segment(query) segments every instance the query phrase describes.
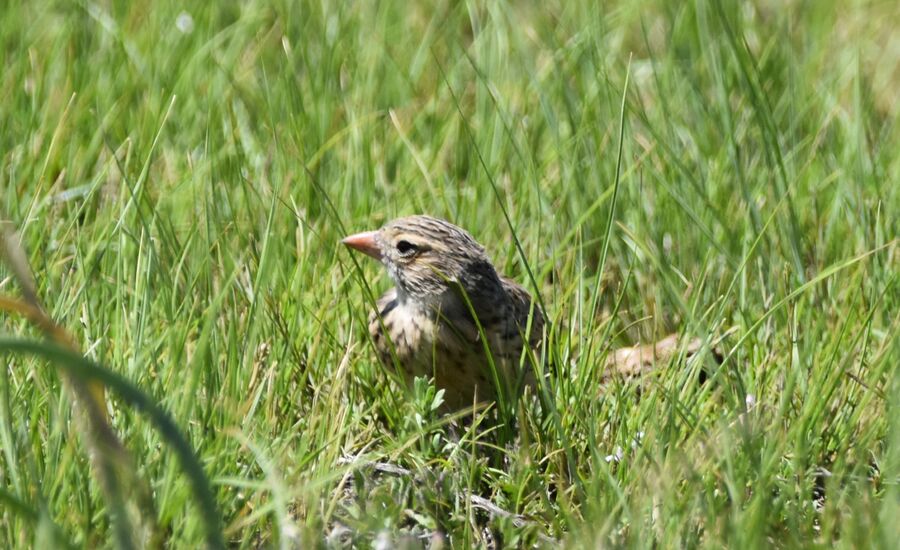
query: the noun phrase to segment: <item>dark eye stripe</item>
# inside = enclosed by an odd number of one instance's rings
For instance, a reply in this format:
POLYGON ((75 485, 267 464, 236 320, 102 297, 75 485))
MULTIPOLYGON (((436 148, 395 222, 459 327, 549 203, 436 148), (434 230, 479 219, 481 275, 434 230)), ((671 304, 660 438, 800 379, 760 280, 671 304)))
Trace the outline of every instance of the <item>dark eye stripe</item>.
POLYGON ((426 216, 419 215, 396 219, 388 225, 395 228, 397 237, 412 235, 425 239, 417 242, 416 246, 420 252, 430 250, 443 248, 443 243, 448 243, 453 248, 459 246, 470 248, 480 254, 484 253, 483 247, 466 231, 446 221, 426 216))

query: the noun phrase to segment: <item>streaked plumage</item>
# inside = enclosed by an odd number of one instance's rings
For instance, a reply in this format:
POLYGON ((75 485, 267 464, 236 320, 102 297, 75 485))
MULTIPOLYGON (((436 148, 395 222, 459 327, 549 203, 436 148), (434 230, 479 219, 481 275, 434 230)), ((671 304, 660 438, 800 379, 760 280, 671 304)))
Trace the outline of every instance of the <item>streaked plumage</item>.
POLYGON ((445 390, 445 401, 450 408, 460 408, 497 398, 490 365, 491 359, 506 391, 520 391, 522 384, 533 381, 529 364, 523 360, 523 340, 533 349, 538 348, 543 330, 543 315, 526 290, 516 283, 498 274, 481 246, 464 230, 448 222, 427 216, 413 216, 394 220, 377 231, 358 234, 344 240, 345 244, 381 260, 396 286, 381 297, 369 323, 369 329, 381 361, 387 364, 398 364, 409 379, 418 376, 434 376, 436 385, 445 390), (486 335, 487 347, 480 336, 486 335))

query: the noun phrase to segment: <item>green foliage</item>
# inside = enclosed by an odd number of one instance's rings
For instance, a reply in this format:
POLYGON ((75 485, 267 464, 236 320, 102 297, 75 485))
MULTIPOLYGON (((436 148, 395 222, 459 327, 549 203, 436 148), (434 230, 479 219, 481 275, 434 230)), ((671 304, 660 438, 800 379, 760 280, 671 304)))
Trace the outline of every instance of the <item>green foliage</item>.
MULTIPOLYGON (((891 2, 571 2, 525 4, 426 2, 162 2, 13 0, 0 11, 0 209, 19 229, 47 310, 74 334, 89 358, 172 417, 211 482, 227 540, 236 547, 409 544, 438 537, 454 548, 493 542, 510 547, 563 542, 571 546, 892 546, 900 537, 900 260, 900 151, 897 9, 891 2), (499 268, 542 296, 551 330, 545 359, 550 376, 538 399, 518 400, 515 426, 492 427, 487 417, 441 418, 438 392, 421 381, 409 392, 374 359, 365 319, 388 281, 378 265, 345 252, 340 237, 412 212, 437 215, 467 228, 486 246, 499 268), (602 390, 596 384, 608 350, 674 332, 722 340, 722 365, 706 354, 687 364, 666 365, 637 382, 616 381, 602 390)), ((104 546, 117 539, 59 373, 42 357, 7 351, 0 393, 0 547, 104 546)), ((112 394, 112 422, 152 492, 160 535, 171 547, 196 547, 209 523, 165 435, 126 398, 112 394)), ((31 340, 33 330, 4 316, 2 333, 31 340)), ((0 293, 15 294, 15 285, 2 270, 0 293)))

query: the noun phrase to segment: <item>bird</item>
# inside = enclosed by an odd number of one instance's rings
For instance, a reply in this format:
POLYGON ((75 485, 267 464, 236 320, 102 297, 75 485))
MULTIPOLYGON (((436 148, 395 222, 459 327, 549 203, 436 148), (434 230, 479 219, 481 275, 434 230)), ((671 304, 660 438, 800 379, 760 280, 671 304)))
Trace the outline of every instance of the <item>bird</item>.
POLYGON ((544 328, 544 314, 530 293, 512 279, 499 275, 483 247, 465 230, 447 221, 426 215, 396 218, 377 230, 358 233, 342 239, 343 244, 382 262, 395 286, 377 300, 368 324, 370 335, 382 364, 397 364, 408 381, 420 376, 433 377, 437 388, 444 390, 444 403, 449 409, 456 410, 497 400, 498 390, 512 396, 535 382, 531 360, 541 344, 544 328))
MULTIPOLYGON (((368 329, 379 359, 385 366, 398 365, 408 383, 417 377, 433 377, 436 388, 443 389, 445 409, 453 411, 495 401, 501 391, 508 399, 519 397, 526 387, 535 385, 540 375, 537 371, 545 329, 545 317, 540 305, 527 290, 513 280, 498 273, 483 247, 465 230, 447 221, 426 215, 413 215, 392 220, 379 229, 354 234, 343 239, 342 243, 381 262, 395 286, 380 297, 368 321, 368 329)), ((690 355, 700 350, 701 342, 695 338, 683 346, 677 335, 670 335, 655 343, 617 349, 610 352, 599 382, 606 383, 615 375, 633 378, 666 361, 681 350, 690 355)))

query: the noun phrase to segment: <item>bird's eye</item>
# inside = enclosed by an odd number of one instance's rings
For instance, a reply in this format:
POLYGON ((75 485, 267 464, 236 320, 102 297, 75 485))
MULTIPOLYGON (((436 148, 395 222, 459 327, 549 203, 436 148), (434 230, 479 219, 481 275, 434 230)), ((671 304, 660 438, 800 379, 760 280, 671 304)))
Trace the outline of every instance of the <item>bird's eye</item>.
POLYGON ((400 254, 405 256, 410 255, 416 252, 418 248, 413 244, 405 240, 400 240, 396 246, 397 250, 400 254))

